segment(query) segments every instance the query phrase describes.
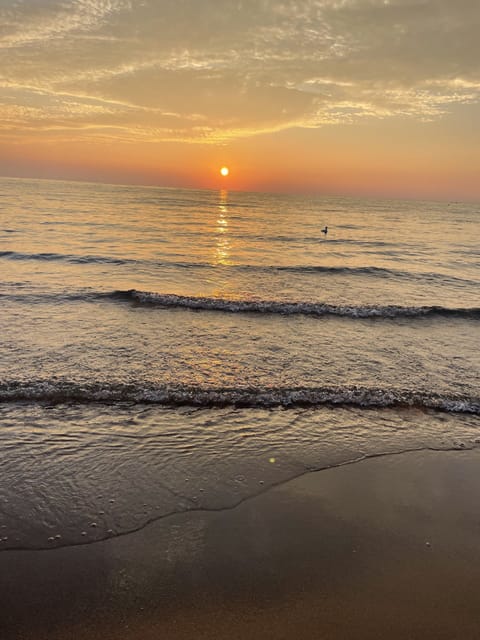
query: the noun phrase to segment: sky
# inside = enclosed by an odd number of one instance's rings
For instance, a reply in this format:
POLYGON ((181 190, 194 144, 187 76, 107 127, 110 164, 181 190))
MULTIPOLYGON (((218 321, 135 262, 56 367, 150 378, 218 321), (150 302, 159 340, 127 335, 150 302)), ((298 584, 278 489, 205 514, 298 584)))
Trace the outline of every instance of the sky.
POLYGON ((283 192, 480 201, 480 0, 0 0, 0 175, 74 179, 120 183, 283 192), (223 179, 218 172, 222 165, 230 167, 230 175, 223 179))

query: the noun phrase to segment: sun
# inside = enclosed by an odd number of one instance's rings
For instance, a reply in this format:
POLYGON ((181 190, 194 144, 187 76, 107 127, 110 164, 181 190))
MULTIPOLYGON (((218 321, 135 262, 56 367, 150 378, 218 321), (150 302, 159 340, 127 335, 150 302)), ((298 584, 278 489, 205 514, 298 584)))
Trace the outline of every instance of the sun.
POLYGON ((224 166, 220 169, 220 174, 224 177, 228 176, 229 175, 229 171, 228 167, 224 166))

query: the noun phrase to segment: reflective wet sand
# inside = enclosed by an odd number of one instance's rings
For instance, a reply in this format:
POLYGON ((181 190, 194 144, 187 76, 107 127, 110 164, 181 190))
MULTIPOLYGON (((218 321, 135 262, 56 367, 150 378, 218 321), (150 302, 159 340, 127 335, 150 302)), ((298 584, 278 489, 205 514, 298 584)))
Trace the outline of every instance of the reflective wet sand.
POLYGON ((2 552, 0 556, 1 640, 99 640, 176 638, 335 639, 351 638, 472 639, 480 636, 478 594, 480 587, 480 521, 476 506, 480 500, 479 450, 470 451, 414 453, 382 457, 334 469, 309 474, 279 486, 230 510, 179 514, 158 522, 138 533, 91 545, 46 551, 2 552))

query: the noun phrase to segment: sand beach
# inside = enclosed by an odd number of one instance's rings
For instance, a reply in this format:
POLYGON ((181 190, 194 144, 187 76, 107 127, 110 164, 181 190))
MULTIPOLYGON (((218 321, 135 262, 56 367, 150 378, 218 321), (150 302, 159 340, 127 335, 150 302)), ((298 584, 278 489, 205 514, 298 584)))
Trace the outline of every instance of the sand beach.
POLYGON ((159 638, 352 639, 472 639, 480 637, 478 602, 480 580, 479 451, 421 452, 381 457, 306 475, 274 488, 227 511, 186 513, 159 520, 141 531, 104 542, 54 550, 1 552, 0 557, 1 640, 151 640, 159 638))

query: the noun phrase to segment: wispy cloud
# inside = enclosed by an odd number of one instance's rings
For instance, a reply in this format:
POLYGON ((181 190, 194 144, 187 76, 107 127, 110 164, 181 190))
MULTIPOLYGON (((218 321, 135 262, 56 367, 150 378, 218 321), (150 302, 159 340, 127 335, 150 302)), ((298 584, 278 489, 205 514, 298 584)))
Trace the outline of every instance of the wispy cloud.
POLYGON ((174 139, 214 143, 292 127, 318 127, 367 119, 396 117, 429 120, 441 117, 455 105, 480 102, 479 42, 480 14, 477 0, 224 0, 143 1, 113 0, 30 1, 9 0, 0 3, 0 129, 33 135, 36 126, 44 132, 56 128, 66 136, 92 136, 107 128, 125 141, 174 139))
POLYGON ((2 33, 0 37, 0 48, 11 48, 39 44, 44 45, 52 40, 62 39, 73 33, 83 34, 101 28, 115 12, 131 8, 131 3, 124 0, 73 0, 69 2, 49 1, 35 1, 21 0, 2 3, 6 6, 0 9, 0 16, 2 20, 2 33))

